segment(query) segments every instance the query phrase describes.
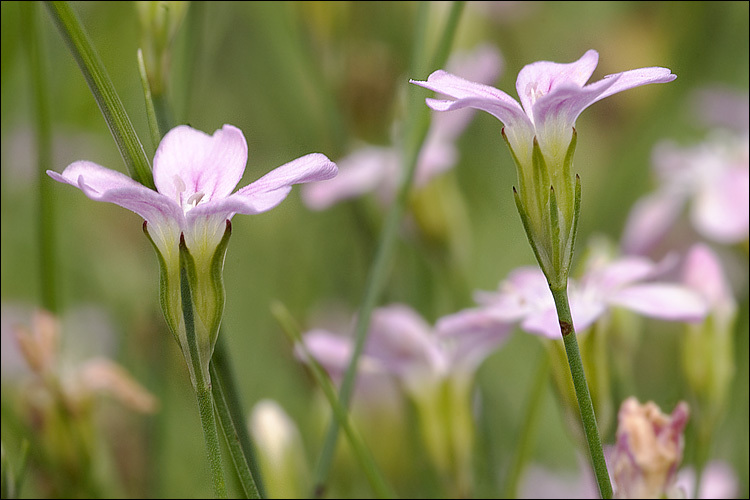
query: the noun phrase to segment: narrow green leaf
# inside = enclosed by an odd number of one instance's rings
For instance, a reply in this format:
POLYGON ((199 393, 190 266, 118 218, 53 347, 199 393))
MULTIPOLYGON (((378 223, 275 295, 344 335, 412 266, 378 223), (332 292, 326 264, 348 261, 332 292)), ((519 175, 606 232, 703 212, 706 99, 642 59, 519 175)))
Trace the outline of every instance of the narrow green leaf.
MULTIPOLYGON (((233 457, 236 466, 245 466, 249 468, 249 474, 253 479, 259 498, 267 498, 266 492, 255 447, 248 432, 245 421, 245 414, 235 382, 235 378, 225 340, 226 333, 223 327, 217 340, 212 358, 209 366, 213 384, 219 384, 221 389, 221 398, 214 396, 216 406, 225 405, 228 411, 223 415, 219 413, 226 440, 237 440, 241 449, 242 457, 233 457), (232 422, 226 420, 227 416, 232 422), (226 430, 232 430, 231 434, 226 430)), ((246 472, 237 471, 239 475, 246 472)))
POLYGON ((54 313, 58 312, 56 258, 56 211, 54 205, 55 197, 51 193, 53 183, 45 171, 52 168, 52 135, 50 121, 48 84, 49 76, 45 66, 46 57, 43 37, 38 26, 37 7, 36 2, 21 2, 20 6, 22 15, 21 19, 30 66, 31 86, 33 90, 35 145, 34 149, 37 156, 38 194, 37 200, 38 206, 38 225, 41 302, 44 308, 54 313))
MULTIPOLYGON (((403 151, 403 172, 395 202, 391 206, 381 233, 377 250, 369 272, 355 327, 355 340, 353 352, 339 390, 339 402, 343 408, 348 408, 354 386, 358 361, 365 344, 372 311, 380 298, 388 276, 387 267, 395 250, 395 243, 413 182, 418 157, 429 127, 429 110, 419 95, 419 89, 412 86, 409 90, 409 102, 404 136, 406 140, 403 151)), ((410 69, 411 77, 421 77, 426 60, 441 66, 445 64, 449 51, 439 52, 432 58, 426 56, 425 40, 429 15, 429 2, 418 2, 415 32, 415 43, 410 69)), ((313 495, 317 496, 323 489, 332 462, 339 429, 338 421, 334 418, 330 423, 315 475, 316 479, 313 495)), ((450 47, 455 33, 455 26, 462 11, 462 8, 453 8, 442 36, 439 47, 450 47)))
POLYGON ((137 49, 137 56, 139 71, 145 99, 146 111, 152 143, 155 150, 158 146, 161 139, 161 135, 158 124, 153 101, 152 94, 144 61, 142 49, 137 49))
POLYGON ((80 21, 68 3, 63 1, 45 2, 52 18, 78 64, 116 143, 130 175, 135 179, 151 189, 155 188, 148 158, 117 93, 98 55, 90 41, 80 21))
POLYGON ((292 343, 302 349, 311 369, 313 375, 328 401, 335 418, 345 433, 353 450, 363 469, 371 486, 378 498, 397 498, 385 481, 374 459, 362 439, 356 431, 347 410, 338 399, 335 389, 326 372, 308 350, 302 339, 299 329, 295 324, 288 311, 283 305, 277 302, 272 305, 272 312, 292 343))
POLYGON ((243 450, 240 437, 241 428, 245 428, 243 421, 236 422, 231 416, 229 397, 223 383, 223 379, 212 360, 209 366, 212 394, 224 437, 246 499, 257 499, 262 498, 256 484, 247 458, 243 450))

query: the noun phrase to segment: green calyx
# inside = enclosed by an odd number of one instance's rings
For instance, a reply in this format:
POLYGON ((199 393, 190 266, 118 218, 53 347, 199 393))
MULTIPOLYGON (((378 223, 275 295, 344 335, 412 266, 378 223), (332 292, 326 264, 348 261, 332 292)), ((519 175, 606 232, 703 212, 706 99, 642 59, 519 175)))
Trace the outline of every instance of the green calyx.
POLYGON ((196 370, 200 370, 202 379, 210 380, 208 366, 218 334, 224 309, 225 293, 223 282, 223 268, 228 242, 231 235, 231 223, 227 220, 224 235, 207 262, 196 261, 187 246, 184 235, 180 235, 179 256, 167 259, 151 237, 146 222, 143 229, 156 251, 160 266, 160 304, 170 330, 180 346, 187 362, 193 384, 196 385, 196 370), (187 324, 188 312, 192 325, 187 324), (185 303, 185 297, 189 298, 190 304, 185 303), (194 349, 190 346, 195 341, 194 349))
POLYGON ((536 136, 533 141, 531 165, 522 164, 503 133, 517 167, 520 188, 520 192, 514 188, 514 198, 526 233, 535 255, 551 287, 558 289, 565 289, 571 263, 580 210, 581 185, 579 176, 572 177, 572 162, 577 140, 577 132, 573 129, 572 138, 565 155, 562 164, 549 163, 540 146, 536 136))

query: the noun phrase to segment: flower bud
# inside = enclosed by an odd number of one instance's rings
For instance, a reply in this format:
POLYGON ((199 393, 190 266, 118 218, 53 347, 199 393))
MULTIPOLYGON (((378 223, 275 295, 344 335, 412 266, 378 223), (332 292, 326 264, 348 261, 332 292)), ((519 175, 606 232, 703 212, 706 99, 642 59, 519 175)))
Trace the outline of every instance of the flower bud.
POLYGON ((630 397, 622 403, 618 416, 618 425, 615 448, 612 455, 611 465, 616 497, 621 498, 664 498, 674 485, 678 468, 682 460, 684 445, 683 432, 687 423, 689 411, 686 402, 679 402, 671 415, 665 415, 655 403, 651 402, 641 405, 636 398, 630 397))

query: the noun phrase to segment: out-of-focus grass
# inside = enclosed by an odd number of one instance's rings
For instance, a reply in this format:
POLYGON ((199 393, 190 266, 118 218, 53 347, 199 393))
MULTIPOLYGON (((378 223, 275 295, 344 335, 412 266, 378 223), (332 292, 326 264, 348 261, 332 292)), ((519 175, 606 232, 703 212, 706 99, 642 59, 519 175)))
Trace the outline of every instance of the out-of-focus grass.
MULTIPOLYGON (((226 122, 241 127, 249 144, 249 161, 241 186, 307 152, 322 152, 334 160, 346 154, 356 139, 387 145, 394 119, 400 118, 407 78, 427 76, 405 74, 412 41, 413 2, 210 2, 199 5, 198 31, 179 34, 178 49, 191 38, 199 49, 188 61, 179 53, 174 68, 173 104, 178 121, 210 133, 226 122)), ((617 240, 631 204, 651 187, 650 148, 663 137, 684 141, 700 138, 703 130, 686 109, 690 92, 702 85, 719 84, 748 91, 748 4, 744 2, 515 2, 492 6, 470 1, 459 29, 457 47, 470 47, 482 40, 497 44, 507 64, 496 86, 513 95, 516 75, 523 65, 537 60, 574 61, 589 47, 600 51, 600 64, 593 78, 637 67, 667 66, 679 77, 674 83, 633 90, 600 103, 585 112, 577 122, 579 136, 576 167, 584 182, 579 252, 591 234, 602 233, 617 240)), ((310 378, 296 362, 268 307, 273 300, 283 301, 302 323, 327 303, 355 311, 362 293, 381 217, 373 199, 344 203, 320 214, 306 210, 295 191, 282 205, 265 215, 236 217, 225 266, 227 300, 224 324, 246 409, 261 398, 276 398, 301 427, 311 465, 316 461, 325 420, 310 410, 320 404, 310 378)), ((153 439, 147 463, 135 466, 132 483, 125 486, 127 495, 206 496, 210 491, 198 418, 185 367, 160 315, 157 292, 158 266, 137 216, 112 205, 96 204, 71 187, 60 185, 55 191, 58 221, 60 298, 63 309, 87 302, 102 306, 114 319, 119 337, 118 359, 162 399, 161 414, 143 425, 153 439)), ((3 302, 39 303, 39 281, 36 248, 36 194, 29 69, 21 43, 18 2, 2 2, 1 117, 2 130, 0 294, 3 302)), ((480 113, 460 140, 461 161, 453 173, 469 215, 469 255, 465 281, 469 289, 494 289, 513 267, 534 263, 510 194, 516 176, 496 119, 480 113)), ((55 148, 51 169, 60 171, 73 160, 87 159, 124 172, 122 161, 80 73, 45 12, 39 8, 46 46, 55 148)), ((533 368, 528 360, 539 354, 536 340, 518 331, 508 345, 488 359, 478 376, 491 459, 480 495, 492 496, 496 478, 508 464, 533 368)), ((138 27, 133 5, 128 2, 73 3, 102 58, 150 157, 152 153, 136 62, 138 27)), ((446 277, 434 273, 436 265, 404 230, 383 302, 401 301, 415 305, 429 321, 472 304, 469 293, 455 293, 446 277)), ((639 397, 655 399, 668 412, 682 395, 676 346, 680 330, 649 323, 637 369, 639 397)), ((741 495, 748 495, 747 286, 741 292, 736 395, 727 424, 720 429, 715 455, 731 461, 742 481, 741 495)), ((574 457, 552 394, 547 395, 534 460, 557 466, 574 457)), ((370 436, 376 453, 404 496, 419 496, 430 488, 397 472, 423 473, 426 466, 409 464, 397 445, 370 436)), ((339 459, 333 476, 333 494, 364 496, 370 494, 356 466, 339 459)), ((3 419, 3 441, 16 442, 3 419)))

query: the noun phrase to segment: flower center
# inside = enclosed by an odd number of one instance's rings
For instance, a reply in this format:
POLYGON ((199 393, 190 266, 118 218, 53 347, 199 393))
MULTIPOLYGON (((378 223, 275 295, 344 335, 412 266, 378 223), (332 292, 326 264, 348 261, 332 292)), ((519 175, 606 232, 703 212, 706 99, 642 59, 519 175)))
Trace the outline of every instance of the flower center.
POLYGON ((179 175, 175 175, 173 179, 175 186, 176 196, 176 200, 183 209, 184 213, 186 213, 193 208, 202 202, 206 201, 208 200, 204 200, 205 194, 204 192, 196 192, 191 195, 185 201, 184 198, 185 192, 187 189, 186 185, 179 175))
POLYGON ((533 82, 528 84, 526 88, 526 93, 529 98, 531 106, 533 106, 537 99, 545 95, 545 92, 539 89, 537 82, 533 82))

